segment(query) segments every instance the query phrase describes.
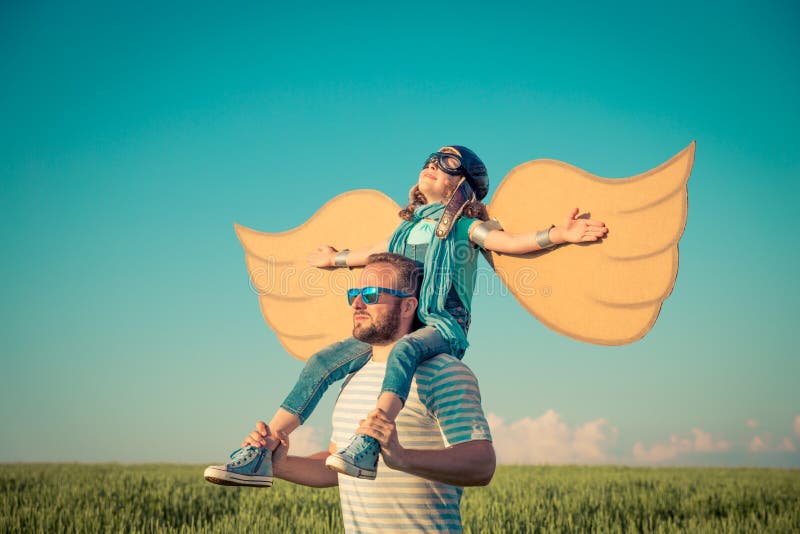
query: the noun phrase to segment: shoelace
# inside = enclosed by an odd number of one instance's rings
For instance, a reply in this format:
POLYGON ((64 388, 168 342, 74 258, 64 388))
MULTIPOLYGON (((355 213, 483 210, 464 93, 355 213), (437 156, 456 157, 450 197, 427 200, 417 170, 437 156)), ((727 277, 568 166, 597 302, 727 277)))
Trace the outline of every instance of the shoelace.
POLYGON ((366 451, 371 449, 371 445, 369 440, 363 437, 357 437, 352 440, 356 443, 355 451, 356 455, 364 453, 366 451))
POLYGON ((240 448, 230 454, 231 463, 236 463, 241 461, 245 459, 250 455, 251 451, 255 449, 255 447, 249 446, 245 448, 240 448))

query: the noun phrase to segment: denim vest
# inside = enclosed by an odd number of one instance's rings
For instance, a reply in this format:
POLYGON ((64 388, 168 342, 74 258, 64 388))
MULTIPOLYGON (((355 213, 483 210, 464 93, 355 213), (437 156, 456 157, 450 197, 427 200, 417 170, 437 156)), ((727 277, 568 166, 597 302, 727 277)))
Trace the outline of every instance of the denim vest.
MULTIPOLYGON (((454 285, 452 286, 448 294, 445 305, 445 309, 458 323, 462 328, 466 336, 471 320, 471 315, 464 306, 454 285)), ((406 243, 404 255, 414 260, 419 263, 421 267, 424 267, 425 256, 429 245, 427 243, 415 245, 406 243)))

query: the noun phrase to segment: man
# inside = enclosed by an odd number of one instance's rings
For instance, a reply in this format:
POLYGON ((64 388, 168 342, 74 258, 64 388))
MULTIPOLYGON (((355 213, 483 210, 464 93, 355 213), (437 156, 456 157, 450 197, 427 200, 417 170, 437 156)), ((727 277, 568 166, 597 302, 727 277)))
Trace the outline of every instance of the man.
MULTIPOLYGON (((460 502, 462 486, 488 485, 495 471, 495 456, 488 425, 482 411, 477 381, 471 371, 459 359, 444 354, 436 356, 419 367, 404 407, 394 424, 379 410, 373 410, 364 421, 360 419, 372 407, 380 391, 387 358, 395 342, 413 329, 416 315, 418 286, 421 273, 417 263, 403 256, 384 253, 371 255, 361 277, 361 288, 351 294, 355 337, 372 345, 372 358, 363 368, 347 377, 333 412, 333 434, 329 450, 307 457, 287 456, 286 446, 279 448, 273 456, 273 475, 284 480, 315 487, 339 486, 345 527, 348 532, 427 531, 461 531, 460 502), (339 475, 326 466, 326 459, 349 441, 356 426, 359 432, 374 437, 380 443, 382 458, 375 481, 339 475)), ((245 440, 244 446, 263 447, 270 432, 266 424, 258 422, 256 428, 245 440)))

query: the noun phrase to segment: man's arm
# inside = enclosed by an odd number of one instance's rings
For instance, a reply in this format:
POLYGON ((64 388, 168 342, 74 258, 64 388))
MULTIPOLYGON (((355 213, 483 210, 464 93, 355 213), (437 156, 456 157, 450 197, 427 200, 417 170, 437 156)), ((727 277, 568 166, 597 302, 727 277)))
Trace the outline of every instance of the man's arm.
MULTIPOLYGON (((322 451, 307 457, 288 456, 288 436, 278 433, 275 437, 280 440, 279 446, 272 454, 273 475, 278 478, 298 484, 320 488, 338 486, 338 474, 325 466, 325 460, 335 449, 333 443, 330 444, 329 451, 322 451)), ((244 439, 242 446, 262 447, 262 440, 271 435, 271 431, 266 423, 258 421, 255 429, 244 439)))
POLYGON ((486 486, 491 480, 495 471, 496 461, 493 444, 487 440, 476 440, 460 443, 442 450, 424 450, 403 448, 399 442, 395 424, 386 417, 381 410, 375 409, 361 424, 357 432, 373 436, 381 445, 384 461, 388 467, 424 478, 457 486, 486 486))
POLYGON ((275 477, 294 483, 312 487, 321 488, 338 486, 338 474, 325 466, 325 459, 332 453, 328 451, 322 451, 307 457, 288 456, 286 446, 280 445, 273 454, 273 473, 275 477))

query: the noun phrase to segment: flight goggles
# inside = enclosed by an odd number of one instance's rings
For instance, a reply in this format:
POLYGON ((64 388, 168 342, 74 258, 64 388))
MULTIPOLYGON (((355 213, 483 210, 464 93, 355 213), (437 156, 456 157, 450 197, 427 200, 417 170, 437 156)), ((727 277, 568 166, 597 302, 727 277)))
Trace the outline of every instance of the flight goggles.
POLYGON ((398 290, 387 288, 372 286, 368 286, 363 288, 354 288, 348 289, 347 294, 348 304, 352 305, 355 299, 360 295, 365 304, 370 305, 378 303, 381 293, 386 293, 403 298, 405 298, 413 296, 398 290))
POLYGON ((423 165, 423 169, 427 167, 431 162, 435 162, 438 168, 450 175, 460 175, 464 173, 464 169, 462 165, 462 159, 456 154, 441 152, 434 152, 426 159, 423 165))

